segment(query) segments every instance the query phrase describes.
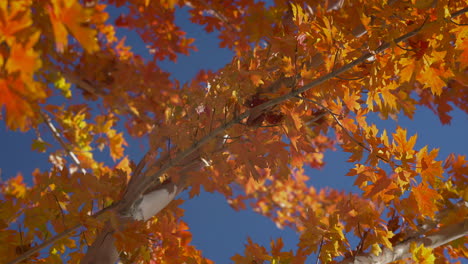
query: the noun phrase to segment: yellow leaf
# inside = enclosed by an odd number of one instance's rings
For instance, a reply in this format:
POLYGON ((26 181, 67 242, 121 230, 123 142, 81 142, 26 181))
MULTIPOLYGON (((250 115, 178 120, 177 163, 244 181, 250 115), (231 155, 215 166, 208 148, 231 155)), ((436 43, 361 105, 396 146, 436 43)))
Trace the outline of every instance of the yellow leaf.
POLYGON ((297 25, 301 25, 304 20, 306 17, 306 16, 303 11, 302 7, 298 4, 290 3, 293 14, 293 19, 296 23, 297 25))
MULTIPOLYGON (((160 2, 162 6, 163 6, 168 9, 173 9, 177 3, 179 1, 175 0, 161 0, 160 2)), ((145 5, 146 7, 150 4, 151 0, 145 0, 145 5)))
POLYGON ((417 159, 417 163, 416 172, 420 173, 423 180, 429 182, 432 186, 436 186, 436 178, 443 178, 443 170, 441 161, 434 161, 438 154, 438 149, 434 149, 427 154, 427 146, 424 146, 416 155, 417 159))
POLYGON ((379 245, 380 244, 373 244, 371 250, 371 251, 375 256, 379 256, 382 251, 382 250, 379 245))
POLYGON ((126 155, 116 166, 117 169, 120 169, 124 171, 125 171, 129 176, 132 170, 130 165, 130 161, 126 155))
POLYGON ((433 264, 435 261, 435 257, 431 248, 428 248, 421 244, 419 246, 414 242, 412 242, 410 246, 410 250, 412 254, 412 258, 416 263, 423 264, 433 264))
POLYGON ((66 79, 62 76, 60 76, 58 80, 56 80, 54 84, 57 89, 59 89, 64 97, 69 98, 72 96, 71 85, 72 84, 68 83, 66 79))

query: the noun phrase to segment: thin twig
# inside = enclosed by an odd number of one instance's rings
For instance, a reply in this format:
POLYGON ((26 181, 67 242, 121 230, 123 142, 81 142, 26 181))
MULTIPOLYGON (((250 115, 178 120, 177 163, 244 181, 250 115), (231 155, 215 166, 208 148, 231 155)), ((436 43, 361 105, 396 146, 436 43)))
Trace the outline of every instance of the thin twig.
POLYGON ((451 14, 451 18, 453 18, 461 15, 467 12, 468 12, 468 7, 466 7, 462 9, 455 12, 451 14))
MULTIPOLYGON (((81 224, 77 224, 72 227, 54 236, 47 240, 43 241, 43 243, 32 248, 8 263, 6 264, 15 264, 25 260, 34 254, 39 252, 41 250, 68 236, 72 233, 77 229, 83 225, 81 224)), ((91 217, 96 218, 97 218, 102 215, 106 212, 110 210, 115 208, 117 204, 114 204, 110 206, 103 209, 96 213, 91 217)))
POLYGON ((414 51, 414 49, 405 48, 398 44, 396 44, 396 46, 403 50, 408 51, 414 51))
MULTIPOLYGON (((369 152, 369 153, 374 154, 372 150, 363 143, 358 140, 352 136, 350 132, 346 129, 338 118, 337 118, 335 113, 334 113, 328 108, 316 101, 311 99, 302 97, 301 96, 297 96, 295 97, 315 104, 319 106, 326 111, 332 116, 338 125, 339 125, 349 138, 357 144, 369 152)), ((388 163, 390 162, 389 160, 377 154, 375 154, 378 158, 388 163)))
POLYGON ((52 192, 51 193, 51 194, 54 198, 60 210, 62 221, 62 225, 63 223, 64 227, 66 227, 65 220, 65 216, 64 211, 58 200, 57 196, 52 192))
POLYGON ((337 76, 335 78, 343 80, 351 81, 354 80, 358 80, 366 78, 364 77, 366 76, 352 78, 348 78, 337 76))
POLYGON ((323 243, 323 237, 322 235, 321 240, 319 247, 317 256, 316 263, 317 264, 319 263, 319 258, 320 256, 323 243))
POLYGON ((467 26, 468 24, 462 23, 458 23, 454 21, 451 19, 448 20, 448 21, 458 26, 467 26))
POLYGON ((51 118, 46 114, 41 111, 39 111, 39 113, 42 118, 45 122, 47 126, 52 133, 53 137, 58 141, 61 146, 67 153, 75 164, 81 171, 82 173, 86 173, 86 170, 82 167, 81 163, 78 159, 74 152, 69 148, 63 139, 61 134, 57 129, 52 122, 51 118))
MULTIPOLYGON (((227 27, 231 29, 231 31, 235 33, 239 33, 240 31, 240 30, 235 28, 228 20, 227 18, 216 10, 212 8, 210 8, 210 4, 203 0, 200 0, 200 1, 205 7, 208 11, 206 12, 217 18, 224 23, 227 27)), ((187 6, 192 6, 188 4, 187 4, 187 6)))
MULTIPOLYGON (((61 73, 64 78, 69 82, 74 84, 77 88, 85 91, 95 96, 106 96, 107 94, 99 89, 95 87, 89 82, 81 78, 70 71, 63 70, 56 66, 51 66, 51 70, 61 73)), ((136 119, 142 119, 142 117, 133 109, 126 104, 114 104, 113 106, 117 109, 129 114, 136 119)))

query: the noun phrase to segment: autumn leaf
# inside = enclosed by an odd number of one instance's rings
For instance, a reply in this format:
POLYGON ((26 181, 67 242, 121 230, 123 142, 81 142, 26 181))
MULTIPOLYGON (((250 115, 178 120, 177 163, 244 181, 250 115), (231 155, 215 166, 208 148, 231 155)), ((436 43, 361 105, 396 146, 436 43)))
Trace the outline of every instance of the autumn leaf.
POLYGON ((433 219, 435 215, 438 210, 438 202, 443 198, 438 192, 433 189, 429 188, 426 184, 422 183, 422 184, 412 188, 411 196, 413 196, 418 206, 418 209, 422 217, 427 216, 433 219))
MULTIPOLYGON (((9 130, 25 131, 34 127, 32 148, 45 153, 34 153, 49 158, 50 164, 41 173, 35 172, 32 181, 19 175, 0 182, 0 255, 9 263, 79 261, 100 264, 99 256, 116 255, 111 263, 185 263, 212 264, 192 243, 192 234, 183 220, 185 207, 181 204, 202 191, 220 193, 234 209, 252 210, 264 216, 279 228, 290 228, 300 236, 296 251, 285 251, 282 238, 268 244, 258 244, 248 239, 243 253, 230 258, 233 263, 260 264, 306 263, 314 253, 322 263, 349 262, 379 262, 390 253, 396 262, 406 261, 398 256, 411 256, 416 263, 448 262, 449 257, 464 257, 467 251, 460 233, 446 236, 440 244, 430 237, 461 223, 468 213, 462 201, 468 200, 467 163, 465 156, 450 155, 443 164, 437 159, 439 149, 415 151, 417 134, 409 136, 405 128, 395 126, 403 114, 411 118, 418 109, 428 107, 445 123, 449 122, 452 108, 468 112, 466 10, 462 1, 342 1, 229 1, 123 0, 102 2, 97 0, 0 1, 0 118, 9 130), (314 168, 321 169, 333 150, 346 152, 345 161, 329 160, 329 167, 352 167, 348 174, 357 188, 333 189, 333 183, 341 183, 340 175, 325 175, 331 184, 325 187, 314 168), (183 68, 210 68, 211 59, 221 59, 206 42, 230 49, 232 58, 220 62, 217 69, 202 71, 194 78, 175 76, 183 68), (191 64, 179 62, 175 72, 159 63, 166 59, 175 60, 181 53, 188 56, 194 40, 186 35, 198 38, 202 57, 191 64), (144 145, 127 144, 128 137, 138 137, 144 145), (140 214, 148 207, 155 209, 141 221, 140 214), (425 235, 425 247, 410 242, 421 239, 425 235)), ((13 166, 11 151, 4 148, 5 164, 13 166)))
POLYGON ((402 161, 405 161, 413 158, 414 149, 413 149, 417 139, 417 135, 413 135, 407 142, 406 138, 406 134, 407 134, 406 130, 403 129, 399 127, 396 129, 396 133, 393 134, 393 138, 396 146, 396 151, 400 152, 399 153, 398 157, 401 157, 402 161))
POLYGON ((361 105, 359 101, 360 100, 360 96, 356 94, 351 93, 349 94, 346 92, 344 95, 343 99, 342 99, 348 108, 354 111, 357 111, 361 109, 361 105))
POLYGON ((261 76, 257 74, 251 74, 250 77, 251 80, 254 85, 257 86, 264 84, 264 83, 261 76))
POLYGON ((15 40, 15 34, 24 29, 32 25, 31 13, 29 9, 28 5, 23 2, 16 1, 12 2, 6 1, 2 1, 0 4, 0 43, 6 41, 8 45, 15 40))
POLYGON ((418 167, 416 171, 420 173, 422 178, 426 181, 432 186, 437 186, 436 180, 439 180, 443 178, 442 173, 443 175, 442 161, 434 161, 438 154, 438 149, 433 149, 429 154, 427 151, 427 146, 426 146, 416 154, 418 167))
POLYGON ((427 67, 422 70, 422 72, 419 76, 419 80, 424 83, 430 88, 434 95, 438 96, 442 93, 442 89, 445 85, 446 87, 446 82, 441 79, 440 76, 441 76, 439 71, 432 67, 427 67))
POLYGON ((106 133, 109 139, 109 144, 110 152, 112 159, 117 160, 115 159, 120 159, 123 155, 124 154, 124 150, 123 146, 127 146, 127 144, 124 138, 122 133, 115 133, 115 130, 110 130, 110 131, 106 133))
POLYGON ((40 36, 40 32, 37 31, 29 37, 28 42, 24 44, 13 42, 10 48, 10 55, 5 66, 5 67, 9 73, 20 72, 21 79, 27 84, 33 83, 33 75, 36 70, 40 68, 42 64, 38 53, 33 48, 40 36))
POLYGON ((49 9, 49 15, 53 28, 56 43, 56 47, 59 52, 63 52, 68 45, 67 28, 72 35, 76 38, 86 51, 91 53, 99 49, 96 38, 96 31, 84 25, 89 24, 90 16, 89 11, 82 7, 78 1, 74 0, 52 0, 52 5, 49 9))
POLYGON ((11 195, 17 198, 24 198, 27 190, 26 185, 23 180, 23 176, 20 174, 16 175, 18 176, 12 178, 8 180, 5 190, 5 194, 11 195))
POLYGON ((18 129, 21 131, 27 131, 31 122, 31 117, 32 119, 36 114, 29 102, 24 100, 22 96, 18 95, 27 90, 24 85, 21 81, 8 79, 9 80, 1 79, 0 77, 0 106, 5 106, 6 114, 6 122, 8 127, 13 130, 18 129))
POLYGON ((417 65, 415 60, 412 57, 411 59, 407 58, 402 58, 400 61, 402 68, 399 74, 401 83, 402 82, 410 82, 413 78, 415 71, 417 65))
POLYGON ((433 249, 425 247, 423 243, 418 245, 414 242, 410 244, 410 250, 412 254, 412 258, 415 262, 423 264, 431 264, 435 263, 435 257, 433 253, 433 249))
POLYGON ((307 15, 299 4, 290 3, 291 8, 293 15, 293 20, 297 26, 300 26, 304 21, 308 19, 307 15))

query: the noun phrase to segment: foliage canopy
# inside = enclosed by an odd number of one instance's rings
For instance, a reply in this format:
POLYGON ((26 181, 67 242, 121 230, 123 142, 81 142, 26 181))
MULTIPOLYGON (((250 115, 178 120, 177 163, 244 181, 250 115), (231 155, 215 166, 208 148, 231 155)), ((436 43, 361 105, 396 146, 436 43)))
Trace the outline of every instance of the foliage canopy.
POLYGON ((276 1, 267 4, 252 0, 215 1, 209 0, 178 1, 170 0, 11 0, 0 2, 0 106, 8 129, 22 131, 34 130, 38 134, 32 148, 49 156, 51 170, 33 172, 33 186, 27 186, 20 174, 1 183, 0 219, 0 254, 6 263, 34 262, 61 263, 65 254, 71 263, 114 263, 117 258, 124 263, 212 263, 190 243, 191 235, 182 218, 181 200, 172 200, 182 191, 187 190, 192 198, 202 189, 223 194, 234 209, 245 209, 247 201, 255 211, 268 217, 278 225, 290 227, 301 235, 296 251, 284 251, 282 239, 271 242, 271 251, 248 239, 244 254, 232 256, 233 263, 302 263, 315 252, 322 263, 399 263, 410 257, 417 263, 447 263, 452 259, 467 257, 468 211, 467 157, 455 154, 440 158, 437 149, 415 149, 416 137, 400 127, 392 133, 368 122, 367 117, 377 114, 382 120, 405 115, 411 119, 417 108, 428 107, 443 124, 450 124, 452 107, 468 112, 468 30, 466 1, 432 0, 353 0, 276 1), (203 26, 207 32, 219 31, 220 46, 231 49, 235 54, 231 62, 216 72, 202 71, 189 83, 181 84, 158 66, 159 62, 195 50, 194 40, 174 23, 174 11, 183 6, 188 7, 192 22, 203 26), (357 194, 315 189, 305 172, 305 167, 322 168, 325 151, 336 148, 350 153, 349 162, 355 165, 348 173, 362 192, 357 194), (146 59, 134 53, 117 32, 118 27, 138 33, 152 57, 146 59), (143 159, 134 161, 125 153, 128 137, 146 138, 149 149, 143 159), (96 151, 108 150, 115 164, 105 164, 96 160, 96 151), (350 247, 349 237, 359 238, 358 248, 350 247), (120 14, 115 17, 108 15, 111 9, 120 14))

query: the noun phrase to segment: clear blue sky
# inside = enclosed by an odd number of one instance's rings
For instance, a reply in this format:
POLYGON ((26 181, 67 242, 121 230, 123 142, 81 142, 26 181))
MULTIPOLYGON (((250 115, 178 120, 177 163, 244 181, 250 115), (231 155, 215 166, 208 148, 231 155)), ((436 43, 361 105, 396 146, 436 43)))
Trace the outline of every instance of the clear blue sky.
MULTIPOLYGON (((185 203, 183 207, 186 211, 185 220, 189 225, 193 235, 192 244, 203 251, 204 255, 218 263, 231 263, 229 258, 237 253, 243 253, 244 244, 249 235, 255 242, 262 244, 268 248, 270 239, 283 238, 286 248, 294 248, 298 240, 298 235, 288 229, 282 230, 277 229, 274 223, 268 219, 250 211, 237 212, 231 209, 221 195, 215 194, 204 193, 185 203)), ((442 160, 450 153, 468 154, 468 141, 465 136, 468 131, 468 116, 457 109, 453 113, 454 117, 450 126, 442 126, 437 117, 427 109, 420 109, 416 114, 413 121, 401 116, 400 121, 371 119, 381 128, 386 128, 393 131, 397 125, 408 129, 408 136, 418 132, 417 148, 427 145, 431 148, 440 148, 439 156, 442 160)), ((218 48, 216 34, 206 34, 201 27, 189 24, 186 12, 180 10, 177 14, 177 23, 188 32, 188 36, 196 39, 195 43, 199 51, 193 53, 189 56, 180 56, 177 63, 167 62, 161 63, 162 68, 172 73, 173 77, 183 82, 191 79, 201 69, 209 69, 216 70, 231 61, 232 53, 228 50, 218 48)), ((28 182, 31 183, 31 173, 36 168, 46 172, 50 167, 46 154, 40 154, 31 151, 31 143, 35 136, 33 131, 23 134, 6 130, 4 122, 0 122, 0 167, 2 171, 1 176, 3 180, 7 179, 21 172, 28 182)), ((339 149, 335 152, 327 152, 324 160, 328 163, 322 171, 308 170, 311 182, 317 188, 329 187, 349 191, 359 191, 352 185, 354 178, 344 176, 353 165, 345 162, 348 156, 339 149)), ((143 155, 144 141, 140 140, 129 140, 129 146, 126 152, 131 158, 137 161, 143 155)), ((143 55, 147 54, 136 35, 121 29, 118 33, 127 35, 127 43, 136 45, 134 51, 143 55)), ((108 164, 112 164, 111 160, 107 159, 108 164)), ((118 16, 113 11, 112 16, 118 16)), ((188 197, 184 193, 181 197, 188 197)))

